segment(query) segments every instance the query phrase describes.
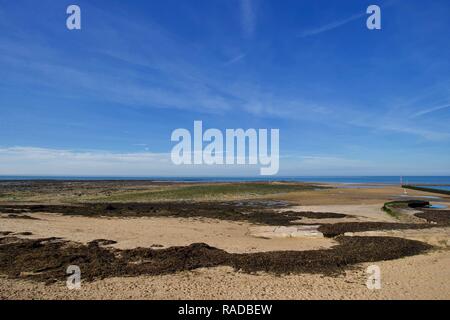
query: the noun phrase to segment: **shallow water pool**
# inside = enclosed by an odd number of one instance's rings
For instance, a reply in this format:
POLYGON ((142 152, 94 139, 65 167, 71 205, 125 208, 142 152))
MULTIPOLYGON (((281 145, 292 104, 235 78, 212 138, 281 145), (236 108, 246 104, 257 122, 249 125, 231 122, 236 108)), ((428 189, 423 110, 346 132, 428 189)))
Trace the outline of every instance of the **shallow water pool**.
POLYGON ((434 205, 427 206, 428 209, 445 209, 449 207, 445 205, 436 204, 434 205))

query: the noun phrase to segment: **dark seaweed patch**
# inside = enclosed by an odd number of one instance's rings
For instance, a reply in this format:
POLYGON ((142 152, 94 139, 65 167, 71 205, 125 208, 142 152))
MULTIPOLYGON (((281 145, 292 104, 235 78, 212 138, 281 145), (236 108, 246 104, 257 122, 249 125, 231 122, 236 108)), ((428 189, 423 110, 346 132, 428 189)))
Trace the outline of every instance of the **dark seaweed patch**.
POLYGON ((115 217, 167 217, 190 218, 207 218, 234 221, 244 221, 252 223, 268 225, 282 225, 286 226, 290 225, 295 221, 304 218, 312 218, 316 219, 329 218, 343 218, 347 216, 343 214, 324 212, 296 212, 292 211, 280 212, 266 208, 264 203, 252 202, 244 206, 240 203, 230 202, 164 202, 160 203, 116 203, 112 204, 102 203, 90 203, 75 205, 30 205, 0 206, 0 212, 11 210, 18 212, 40 212, 59 213, 65 215, 76 215, 94 217, 98 216, 115 217))
POLYGON ((390 230, 419 229, 424 229, 429 228, 436 227, 436 225, 427 224, 399 223, 374 222, 342 222, 344 223, 326 224, 322 225, 317 229, 323 233, 325 237, 334 237, 345 234, 347 232, 363 232, 367 231, 390 230))
POLYGON ((33 220, 40 220, 37 218, 22 214, 8 214, 7 216, 3 216, 2 218, 12 219, 16 219, 33 220))
POLYGON ((19 233, 13 233, 16 235, 29 236, 34 234, 31 232, 21 232, 19 233))
POLYGON ((78 265, 82 273, 82 280, 87 281, 118 276, 159 275, 206 267, 227 266, 248 273, 253 273, 262 271, 276 274, 309 273, 331 274, 340 272, 358 263, 393 259, 420 254, 432 248, 430 245, 417 241, 391 237, 348 237, 343 236, 335 238, 340 244, 330 249, 302 251, 282 251, 240 254, 234 254, 200 243, 164 249, 138 248, 129 250, 122 250, 100 246, 95 241, 87 245, 64 241, 54 238, 33 240, 10 237, 0 239, 0 272, 12 278, 25 278, 48 283, 66 279, 66 268, 70 265, 78 265))
POLYGON ((414 215, 416 216, 423 219, 427 220, 429 222, 437 223, 437 224, 449 226, 447 225, 450 225, 450 210, 434 210, 436 209, 431 210, 423 209, 423 212, 417 213, 414 215))
POLYGON ((115 244, 118 242, 113 240, 99 239, 98 239, 88 242, 88 246, 103 246, 115 244))

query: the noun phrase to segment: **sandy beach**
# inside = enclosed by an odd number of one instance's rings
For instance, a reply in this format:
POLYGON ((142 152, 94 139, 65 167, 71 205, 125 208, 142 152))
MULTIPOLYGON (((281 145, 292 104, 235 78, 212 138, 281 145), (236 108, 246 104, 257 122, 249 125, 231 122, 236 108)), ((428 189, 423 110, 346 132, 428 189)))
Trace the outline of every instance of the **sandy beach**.
MULTIPOLYGON (((179 188, 199 187, 195 184, 190 186, 147 184, 139 183, 117 186, 105 198, 104 191, 112 186, 97 183, 71 184, 70 190, 67 185, 50 184, 37 189, 33 183, 27 186, 7 185, 3 183, 2 190, 14 190, 0 204, 1 257, 13 255, 5 249, 20 242, 55 237, 72 245, 85 246, 98 239, 112 240, 110 244, 100 245, 98 250, 118 250, 115 254, 132 253, 139 248, 154 250, 169 250, 200 243, 222 250, 236 259, 232 264, 221 262, 215 265, 171 272, 164 269, 152 274, 129 273, 123 276, 105 275, 84 280, 81 270, 82 285, 80 290, 69 290, 64 282, 65 274, 57 275, 55 280, 30 276, 37 271, 25 270, 12 272, 11 267, 19 260, 0 263, 0 299, 450 299, 450 293, 450 249, 450 226, 444 223, 433 223, 413 215, 421 209, 399 209, 402 215, 394 217, 381 209, 386 202, 405 199, 402 188, 395 186, 382 186, 358 188, 342 188, 338 185, 302 189, 298 186, 289 185, 281 190, 271 189, 259 193, 252 189, 247 193, 219 192, 215 195, 208 195, 207 204, 185 211, 174 205, 160 204, 161 198, 154 199, 153 190, 177 193, 179 188), (396 258, 354 263, 334 269, 333 273, 303 266, 285 273, 273 272, 279 268, 271 259, 272 269, 251 264, 257 256, 251 256, 241 271, 235 268, 246 254, 266 253, 268 257, 275 252, 304 252, 308 258, 312 251, 328 253, 348 247, 341 242, 349 238, 404 239, 409 247, 417 242, 431 247, 420 253, 403 253, 396 258), (366 268, 370 265, 378 265, 381 271, 381 290, 368 290, 366 268), (131 198, 135 204, 155 203, 153 212, 130 212, 119 206, 131 198), (108 210, 90 213, 88 203, 98 203, 99 199, 106 205, 110 202, 108 210), (346 229, 338 236, 325 236, 324 231, 344 223, 346 229), (69 210, 65 206, 87 206, 74 212, 47 212, 69 210), (235 204, 223 206, 223 202, 237 200, 250 204, 235 204), (59 205, 58 210, 44 205, 59 205), (256 268, 254 272, 246 272, 247 268, 256 268), (50 197, 59 188, 58 196, 50 197), (287 222, 278 218, 287 215, 287 222), (284 205, 271 206, 278 201, 284 205), (72 201, 76 193, 78 202, 72 201), (219 202, 222 207, 214 207, 219 202)), ((437 196, 432 203, 449 204, 450 197, 409 189, 407 198, 422 199, 437 196)), ((197 199, 197 194, 191 199, 182 199, 187 203, 203 203, 206 199, 197 199)), ((15 260, 25 258, 14 253, 15 260)), ((324 261, 332 266, 334 259, 324 261)))

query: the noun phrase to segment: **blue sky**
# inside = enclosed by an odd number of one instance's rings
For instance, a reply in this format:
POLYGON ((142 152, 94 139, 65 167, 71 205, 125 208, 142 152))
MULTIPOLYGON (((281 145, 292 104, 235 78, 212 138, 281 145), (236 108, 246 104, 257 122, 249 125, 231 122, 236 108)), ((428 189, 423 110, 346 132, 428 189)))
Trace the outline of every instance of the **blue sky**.
POLYGON ((208 128, 280 128, 280 175, 450 175, 450 4, 447 0, 339 1, 202 0, 124 1, 0 0, 0 174, 79 175, 252 175, 258 172, 254 167, 175 167, 170 164, 171 132, 177 128, 192 128, 194 120, 201 120, 208 128), (69 31, 66 27, 66 7, 71 4, 80 5, 82 13, 82 31, 69 31), (366 27, 366 8, 371 4, 380 5, 382 12, 382 30, 369 31, 366 27))

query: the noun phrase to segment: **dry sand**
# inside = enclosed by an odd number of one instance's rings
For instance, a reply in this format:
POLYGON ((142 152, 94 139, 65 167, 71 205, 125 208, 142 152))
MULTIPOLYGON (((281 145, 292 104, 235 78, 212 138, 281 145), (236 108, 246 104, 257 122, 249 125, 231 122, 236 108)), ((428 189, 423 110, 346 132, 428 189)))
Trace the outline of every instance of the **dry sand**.
POLYGON ((306 238, 302 239, 284 238, 270 240, 251 236, 250 232, 251 224, 240 222, 233 222, 209 219, 175 218, 93 218, 74 216, 66 216, 42 213, 29 215, 40 220, 4 219, 0 219, 0 231, 29 232, 34 234, 28 238, 40 238, 52 236, 83 243, 98 239, 105 239, 118 241, 114 246, 121 249, 129 249, 139 247, 149 247, 156 244, 166 247, 175 246, 183 246, 193 243, 205 243, 229 252, 238 253, 283 250, 305 250, 327 248, 337 243, 331 239, 324 238, 316 239, 306 238))

